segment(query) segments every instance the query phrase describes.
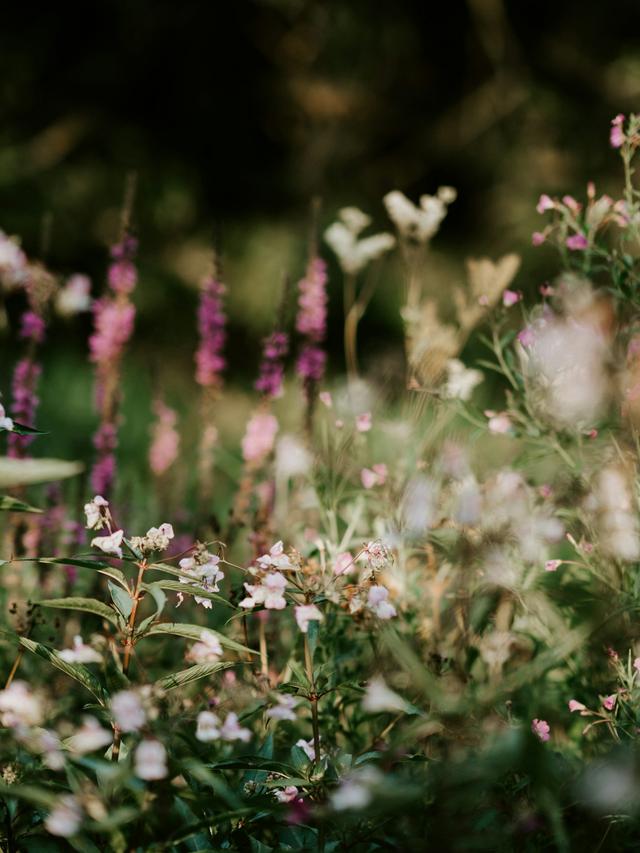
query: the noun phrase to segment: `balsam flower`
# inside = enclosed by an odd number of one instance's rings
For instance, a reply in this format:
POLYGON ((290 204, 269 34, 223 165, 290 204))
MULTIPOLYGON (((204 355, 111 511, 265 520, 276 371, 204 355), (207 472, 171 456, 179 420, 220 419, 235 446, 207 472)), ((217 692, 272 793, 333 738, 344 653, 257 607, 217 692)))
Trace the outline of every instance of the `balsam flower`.
POLYGON ((84 716, 82 725, 68 741, 68 746, 71 751, 80 754, 86 754, 108 746, 112 741, 112 733, 101 726, 99 722, 94 717, 84 716))
POLYGON ((200 640, 193 645, 187 653, 186 658, 187 660, 196 664, 211 663, 218 661, 223 654, 223 649, 217 636, 208 630, 203 630, 200 636, 200 640))
POLYGON ((286 600, 284 596, 284 592, 287 582, 285 577, 279 572, 269 572, 264 576, 259 584, 251 584, 245 583, 244 587, 250 595, 240 602, 239 606, 244 608, 251 609, 258 604, 263 604, 266 609, 273 609, 280 610, 286 608, 286 600))
POLYGON ((33 693, 29 684, 20 680, 14 680, 10 686, 0 691, 0 720, 3 726, 11 728, 37 726, 43 721, 43 711, 40 699, 33 693))
POLYGON ((83 812, 80 804, 76 797, 70 794, 60 796, 55 805, 45 820, 44 825, 48 832, 55 836, 68 838, 76 834, 82 824, 83 816, 83 812))
POLYGON ((119 691, 111 697, 111 709, 116 723, 123 732, 134 732, 139 730, 145 725, 147 717, 146 712, 141 699, 138 693, 132 690, 119 691))
POLYGON ((550 727, 547 721, 534 718, 532 721, 531 728, 532 732, 537 736, 540 741, 544 743, 549 741, 550 737, 550 727))
POLYGON ((294 608, 296 621, 301 632, 307 634, 310 621, 322 621, 323 615, 317 606, 313 604, 308 604, 306 605, 299 605, 294 608))
POLYGON ((146 781, 154 781, 162 779, 168 775, 167 758, 166 749, 160 741, 148 739, 144 739, 137 747, 134 754, 134 772, 137 777, 146 781))
POLYGON ((79 663, 83 664, 92 663, 101 663, 103 660, 103 656, 89 645, 84 643, 81 635, 76 635, 73 639, 73 647, 69 649, 64 649, 58 653, 60 658, 68 663, 79 663))
POLYGON ((397 615, 396 609, 388 600, 389 592, 384 586, 378 585, 372 585, 368 591, 367 604, 370 610, 379 618, 385 620, 389 619, 397 615))
POLYGON ((98 548, 106 554, 122 558, 122 549, 121 547, 124 535, 124 531, 120 529, 107 536, 95 537, 91 542, 92 547, 98 548))
POLYGON ((292 802, 297 797, 299 792, 297 786, 288 786, 283 789, 277 789, 273 791, 273 795, 278 802, 283 804, 292 802))
POLYGON ((300 701, 294 696, 290 694, 279 693, 275 695, 276 705, 271 707, 265 712, 267 717, 271 719, 278 720, 295 721, 297 717, 294 710, 300 701))
POLYGON ((12 431, 14 427, 13 421, 10 417, 6 416, 4 407, 0 402, 0 430, 12 431))

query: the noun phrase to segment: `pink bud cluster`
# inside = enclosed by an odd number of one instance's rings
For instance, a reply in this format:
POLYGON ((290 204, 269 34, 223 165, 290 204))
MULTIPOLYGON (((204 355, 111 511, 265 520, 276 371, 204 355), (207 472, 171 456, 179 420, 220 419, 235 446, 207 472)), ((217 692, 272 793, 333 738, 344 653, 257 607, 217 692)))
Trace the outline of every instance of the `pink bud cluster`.
POLYGON ((281 331, 274 331, 264 342, 263 357, 260 367, 259 376, 254 387, 268 398, 277 398, 282 394, 283 386, 284 366, 283 361, 288 352, 288 335, 281 331))

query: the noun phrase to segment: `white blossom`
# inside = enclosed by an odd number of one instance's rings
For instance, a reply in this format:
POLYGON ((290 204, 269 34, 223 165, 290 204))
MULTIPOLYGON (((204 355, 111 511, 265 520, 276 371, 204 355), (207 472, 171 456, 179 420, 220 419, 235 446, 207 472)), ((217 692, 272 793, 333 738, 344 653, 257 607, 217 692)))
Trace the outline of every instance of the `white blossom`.
POLYGON ((143 727, 146 721, 147 717, 141 698, 138 693, 132 690, 126 690, 118 692, 111 697, 111 709, 116 723, 122 732, 133 732, 137 731, 143 727))
POLYGON ((79 663, 83 664, 90 663, 100 663, 103 659, 102 655, 89 645, 84 643, 81 635, 76 635, 73 639, 73 648, 61 650, 57 655, 68 663, 79 663))
POLYGON ((49 833, 56 836, 63 837, 72 837, 78 830, 82 822, 83 814, 79 801, 72 795, 65 794, 58 799, 55 806, 49 814, 44 823, 45 827, 49 833))
POLYGON ((390 233, 382 232, 372 236, 359 239, 359 233, 371 223, 369 217, 357 208, 344 208, 339 213, 339 220, 331 225, 325 232, 325 240, 335 253, 344 272, 348 274, 355 275, 363 269, 373 260, 378 258, 395 246, 395 238, 390 233))
POLYGON ((373 713, 388 711, 406 711, 408 706, 407 702, 401 697, 387 686, 384 680, 381 676, 375 676, 368 683, 365 695, 362 702, 363 710, 373 713))
POLYGON ((135 751, 134 758, 134 771, 138 778, 148 781, 153 781, 165 778, 168 774, 166 749, 160 741, 147 739, 141 741, 135 751))
POLYGON ((91 545, 98 548, 107 554, 122 558, 122 549, 121 547, 124 535, 124 531, 120 529, 107 536, 96 537, 92 540, 91 545))
POLYGON ((308 604, 306 605, 299 605, 294 608, 296 621, 301 632, 306 634, 308 631, 309 621, 320 621, 323 619, 323 615, 317 606, 313 604, 308 604))
POLYGON ((96 495, 92 500, 84 505, 84 511, 86 518, 85 528, 96 530, 102 529, 106 522, 109 504, 107 500, 100 495, 96 495))
POLYGON ((67 742, 70 750, 77 753, 82 754, 88 753, 107 746, 112 742, 112 733, 101 726, 99 722, 93 717, 85 716, 81 726, 67 742))
POLYGON ((446 366, 447 372, 447 377, 443 389, 443 396, 448 399, 459 399, 463 401, 469 400, 475 387, 485 378, 481 371, 466 367, 463 362, 458 359, 449 359, 446 366))
POLYGON ((17 680, 0 692, 0 720, 3 725, 11 728, 35 726, 41 724, 43 717, 43 710, 39 698, 33 694, 29 685, 25 681, 17 680))

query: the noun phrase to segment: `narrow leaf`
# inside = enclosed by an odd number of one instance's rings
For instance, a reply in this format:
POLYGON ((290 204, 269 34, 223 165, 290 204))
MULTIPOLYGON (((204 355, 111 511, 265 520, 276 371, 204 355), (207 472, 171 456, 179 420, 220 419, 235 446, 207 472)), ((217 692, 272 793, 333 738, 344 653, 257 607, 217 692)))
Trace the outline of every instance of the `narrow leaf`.
POLYGON ((169 690, 184 686, 199 679, 207 677, 221 670, 227 669, 234 665, 232 662, 217 662, 194 665, 186 669, 162 678, 155 682, 157 686, 165 690, 169 690))
POLYGON ((10 496, 4 495, 0 495, 0 510, 6 511, 17 512, 41 513, 44 511, 10 496))
POLYGON ((133 600, 129 594, 119 587, 114 584, 110 581, 108 581, 109 590, 113 601, 116 607, 125 619, 128 619, 131 613, 133 606, 133 600))
POLYGON ((115 611, 107 605, 95 599, 76 597, 66 597, 68 598, 50 599, 38 602, 39 606, 53 608, 80 611, 91 613, 99 616, 107 620, 117 627, 119 626, 118 617, 115 611))
POLYGON ((226 637, 222 634, 210 628, 191 624, 181 623, 156 623, 147 630, 145 636, 156 635, 169 635, 178 636, 193 640, 200 640, 203 631, 207 631, 215 635, 223 647, 225 647, 240 653, 247 653, 256 654, 258 653, 237 642, 226 637))
POLYGON ((96 677, 84 666, 80 664, 72 664, 65 661, 53 650, 26 637, 19 637, 20 644, 33 653, 48 661, 54 666, 81 684, 94 695, 101 705, 105 705, 109 699, 108 695, 96 677))

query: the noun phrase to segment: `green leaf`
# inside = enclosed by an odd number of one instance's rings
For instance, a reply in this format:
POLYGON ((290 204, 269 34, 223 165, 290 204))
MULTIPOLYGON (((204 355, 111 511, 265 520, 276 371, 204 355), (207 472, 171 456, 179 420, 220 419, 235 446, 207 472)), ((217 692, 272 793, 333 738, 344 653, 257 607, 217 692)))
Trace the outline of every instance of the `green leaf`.
POLYGON ((86 667, 80 664, 72 664, 63 660, 56 651, 25 637, 20 637, 19 641, 26 649, 48 661, 54 666, 81 684, 94 695, 101 705, 108 703, 109 696, 99 681, 86 667))
POLYGON ((230 668, 235 663, 226 661, 226 662, 205 663, 192 666, 186 669, 162 678, 155 682, 157 686, 165 690, 169 690, 184 686, 195 681, 209 676, 219 671, 230 668))
POLYGON ((133 600, 129 594, 119 587, 114 584, 110 581, 108 581, 109 592, 116 607, 126 621, 129 617, 133 607, 133 600))
POLYGON ((0 488, 11 488, 16 486, 55 481, 75 476, 84 470, 83 463, 53 459, 23 459, 3 457, 0 461, 0 488))
POLYGON ((313 661, 319 637, 319 621, 315 620, 310 620, 308 625, 307 635, 312 662, 313 661))
POLYGON ((258 653, 237 642, 226 637, 222 634, 210 628, 191 624, 181 623, 156 623, 146 631, 145 636, 156 635, 169 635, 178 636, 193 640, 200 640, 203 631, 207 631, 215 635, 223 647, 225 647, 240 653, 245 653, 256 654, 258 653))
POLYGON ((142 635, 153 623, 159 619, 166 602, 166 597, 164 593, 157 583, 152 584, 142 584, 142 587, 152 595, 156 603, 156 611, 152 614, 144 619, 139 625, 136 631, 136 635, 142 635))
POLYGON ((39 430, 39 429, 28 426, 15 421, 13 421, 13 427, 10 431, 15 433, 19 435, 40 435, 49 434, 48 432, 39 430))
POLYGON ((234 607, 225 598, 218 594, 206 590, 198 585, 186 584, 179 581, 162 580, 154 583, 162 590, 179 592, 189 595, 196 596, 221 603, 229 607, 234 607))
POLYGON ((0 510, 3 511, 19 512, 42 513, 43 510, 32 506, 24 502, 7 495, 0 495, 0 510))
POLYGON ((107 620, 117 627, 119 627, 119 621, 116 612, 109 606, 95 599, 76 597, 66 597, 68 598, 50 599, 38 602, 38 606, 53 608, 80 611, 91 613, 99 616, 107 620))

